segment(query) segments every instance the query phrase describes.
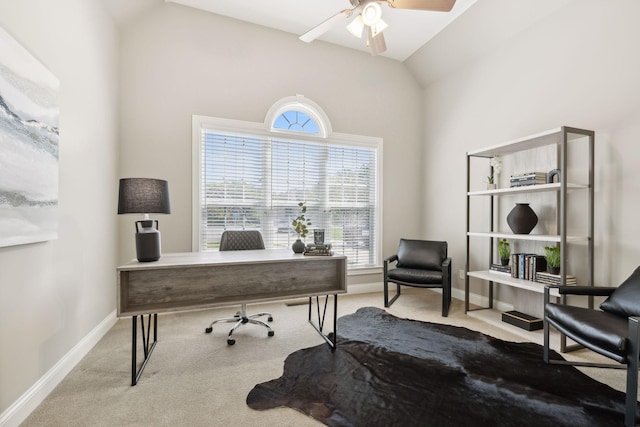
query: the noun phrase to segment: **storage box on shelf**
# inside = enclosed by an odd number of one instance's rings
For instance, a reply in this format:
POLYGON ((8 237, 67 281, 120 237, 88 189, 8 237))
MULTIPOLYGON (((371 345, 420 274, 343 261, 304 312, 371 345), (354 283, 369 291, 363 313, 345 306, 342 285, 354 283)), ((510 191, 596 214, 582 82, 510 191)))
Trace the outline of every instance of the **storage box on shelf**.
MULTIPOLYGON (((570 246, 576 243, 586 246, 585 259, 580 259, 581 284, 593 286, 593 279, 594 143, 594 131, 567 127, 561 127, 523 138, 467 153, 467 207, 465 301, 465 312, 504 327, 517 333, 517 328, 502 322, 501 313, 494 314, 494 283, 528 291, 527 298, 542 298, 545 284, 538 281, 515 278, 491 268, 495 261, 494 252, 499 239, 507 239, 514 243, 538 242, 542 245, 556 245, 560 247, 561 259, 560 273, 552 278, 543 278, 562 284, 575 284, 576 280, 566 268, 570 246), (471 188, 476 176, 487 175, 471 168, 478 167, 478 158, 487 160, 481 167, 489 168, 489 162, 496 156, 507 158, 534 149, 549 150, 555 154, 552 164, 530 164, 536 160, 541 160, 534 155, 527 157, 529 171, 553 170, 554 175, 561 174, 559 182, 542 183, 538 177, 531 185, 513 185, 512 179, 507 175, 506 187, 488 190, 471 188), (554 234, 512 234, 506 227, 505 218, 496 207, 501 197, 514 196, 525 201, 538 194, 552 194, 544 200, 555 200, 544 209, 555 214, 554 225, 546 228, 554 234), (586 204, 579 211, 584 217, 584 225, 576 235, 567 235, 568 191, 587 191, 586 204), (470 291, 472 278, 474 283, 488 283, 488 306, 470 310, 470 291), (472 198, 488 199, 489 211, 486 215, 488 223, 483 230, 476 226, 471 230, 471 218, 477 218, 479 213, 472 210, 472 198), (472 239, 483 239, 488 242, 485 253, 473 255, 482 259, 479 270, 476 265, 470 266, 470 248, 472 239), (576 161, 573 150, 584 150, 586 161, 576 161), (574 172, 580 169, 587 172, 581 174, 574 172)), ((524 331, 527 339, 541 342, 542 336, 539 332, 524 331)), ((559 345, 561 351, 567 351, 566 341, 561 339, 559 345)), ((511 176, 522 175, 523 171, 510 171, 511 176)), ((558 298, 558 292, 551 292, 558 298)))

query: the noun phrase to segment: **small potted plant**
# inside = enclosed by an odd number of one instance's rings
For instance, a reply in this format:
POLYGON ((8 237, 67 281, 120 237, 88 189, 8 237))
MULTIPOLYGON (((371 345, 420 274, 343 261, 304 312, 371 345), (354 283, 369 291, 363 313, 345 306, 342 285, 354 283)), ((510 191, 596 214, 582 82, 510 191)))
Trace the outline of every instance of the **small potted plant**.
POLYGON ((509 242, 505 239, 501 239, 498 243, 498 254, 501 261, 501 265, 506 266, 509 264, 510 252, 510 246, 509 242))
POLYGON ((545 259, 547 263, 547 270, 552 274, 559 274, 560 270, 560 246, 545 246, 545 259))
POLYGON ((299 202, 298 205, 300 209, 299 215, 292 221, 292 225, 298 237, 296 241, 292 246, 294 253, 301 253, 305 250, 305 245, 301 239, 305 238, 308 233, 308 226, 312 225, 311 221, 306 218, 305 216, 307 208, 304 202, 299 202))

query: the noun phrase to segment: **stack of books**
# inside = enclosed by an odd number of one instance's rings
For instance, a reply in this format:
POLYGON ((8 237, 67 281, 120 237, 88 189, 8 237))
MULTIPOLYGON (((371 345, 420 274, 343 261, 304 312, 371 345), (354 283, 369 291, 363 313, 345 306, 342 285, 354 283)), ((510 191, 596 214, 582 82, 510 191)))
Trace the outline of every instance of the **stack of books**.
POLYGON ((508 265, 504 266, 500 264, 490 264, 490 267, 489 267, 492 272, 505 274, 510 275, 511 273, 511 266, 508 265))
POLYGON ((531 172, 515 175, 510 176, 510 186, 513 187, 526 186, 530 185, 545 184, 546 182, 546 173, 542 172, 531 172))
MULTIPOLYGON (((561 285, 561 276, 545 272, 538 272, 537 274, 536 281, 540 283, 552 285, 561 285)), ((566 275, 566 279, 565 284, 568 285, 574 285, 577 283, 576 276, 566 275)))
POLYGON ((547 266, 545 257, 541 255, 525 253, 516 253, 511 255, 511 276, 518 279, 535 281, 537 276, 538 275, 546 270, 547 266))
POLYGON ((303 254, 309 256, 332 256, 334 253, 331 248, 331 244, 330 243, 326 244, 307 244, 303 253, 303 254))

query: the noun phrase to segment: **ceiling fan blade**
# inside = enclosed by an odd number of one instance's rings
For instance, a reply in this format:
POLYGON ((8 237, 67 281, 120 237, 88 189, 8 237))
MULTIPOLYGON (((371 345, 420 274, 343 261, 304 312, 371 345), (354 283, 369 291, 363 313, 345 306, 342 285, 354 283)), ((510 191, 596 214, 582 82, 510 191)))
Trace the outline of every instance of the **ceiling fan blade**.
POLYGON ((378 55, 386 51, 387 49, 385 41, 383 31, 374 36, 371 27, 367 27, 367 43, 370 49, 372 57, 378 55))
POLYGON ((330 29, 340 21, 346 21, 352 14, 357 7, 353 9, 345 9, 329 18, 302 35, 298 37, 301 40, 308 43, 314 40, 319 37, 330 29))
POLYGON ((385 0, 390 7, 400 9, 408 9, 423 10, 436 11, 449 12, 453 7, 456 0, 385 0))

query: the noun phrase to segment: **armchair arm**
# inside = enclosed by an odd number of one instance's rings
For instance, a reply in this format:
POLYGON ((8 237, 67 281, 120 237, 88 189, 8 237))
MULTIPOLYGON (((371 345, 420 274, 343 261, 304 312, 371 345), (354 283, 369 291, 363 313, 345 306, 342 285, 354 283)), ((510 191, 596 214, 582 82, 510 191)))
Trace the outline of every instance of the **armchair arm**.
POLYGON ((558 289, 560 294, 567 295, 576 295, 599 296, 609 296, 617 287, 604 287, 582 286, 559 286, 558 289))
POLYGON ((396 254, 383 260, 383 272, 385 284, 386 287, 388 268, 390 263, 398 260, 398 258, 397 254, 396 254))
POLYGON ((398 260, 398 255, 396 254, 385 259, 384 262, 387 263, 387 264, 398 260))
POLYGON ((617 287, 604 287, 582 286, 570 286, 550 285, 546 285, 544 289, 544 303, 546 306, 550 301, 550 289, 558 289, 559 294, 564 295, 573 295, 596 296, 609 296, 617 287))
POLYGON ((447 258, 443 261, 442 265, 443 281, 443 285, 451 282, 451 258, 447 258))

